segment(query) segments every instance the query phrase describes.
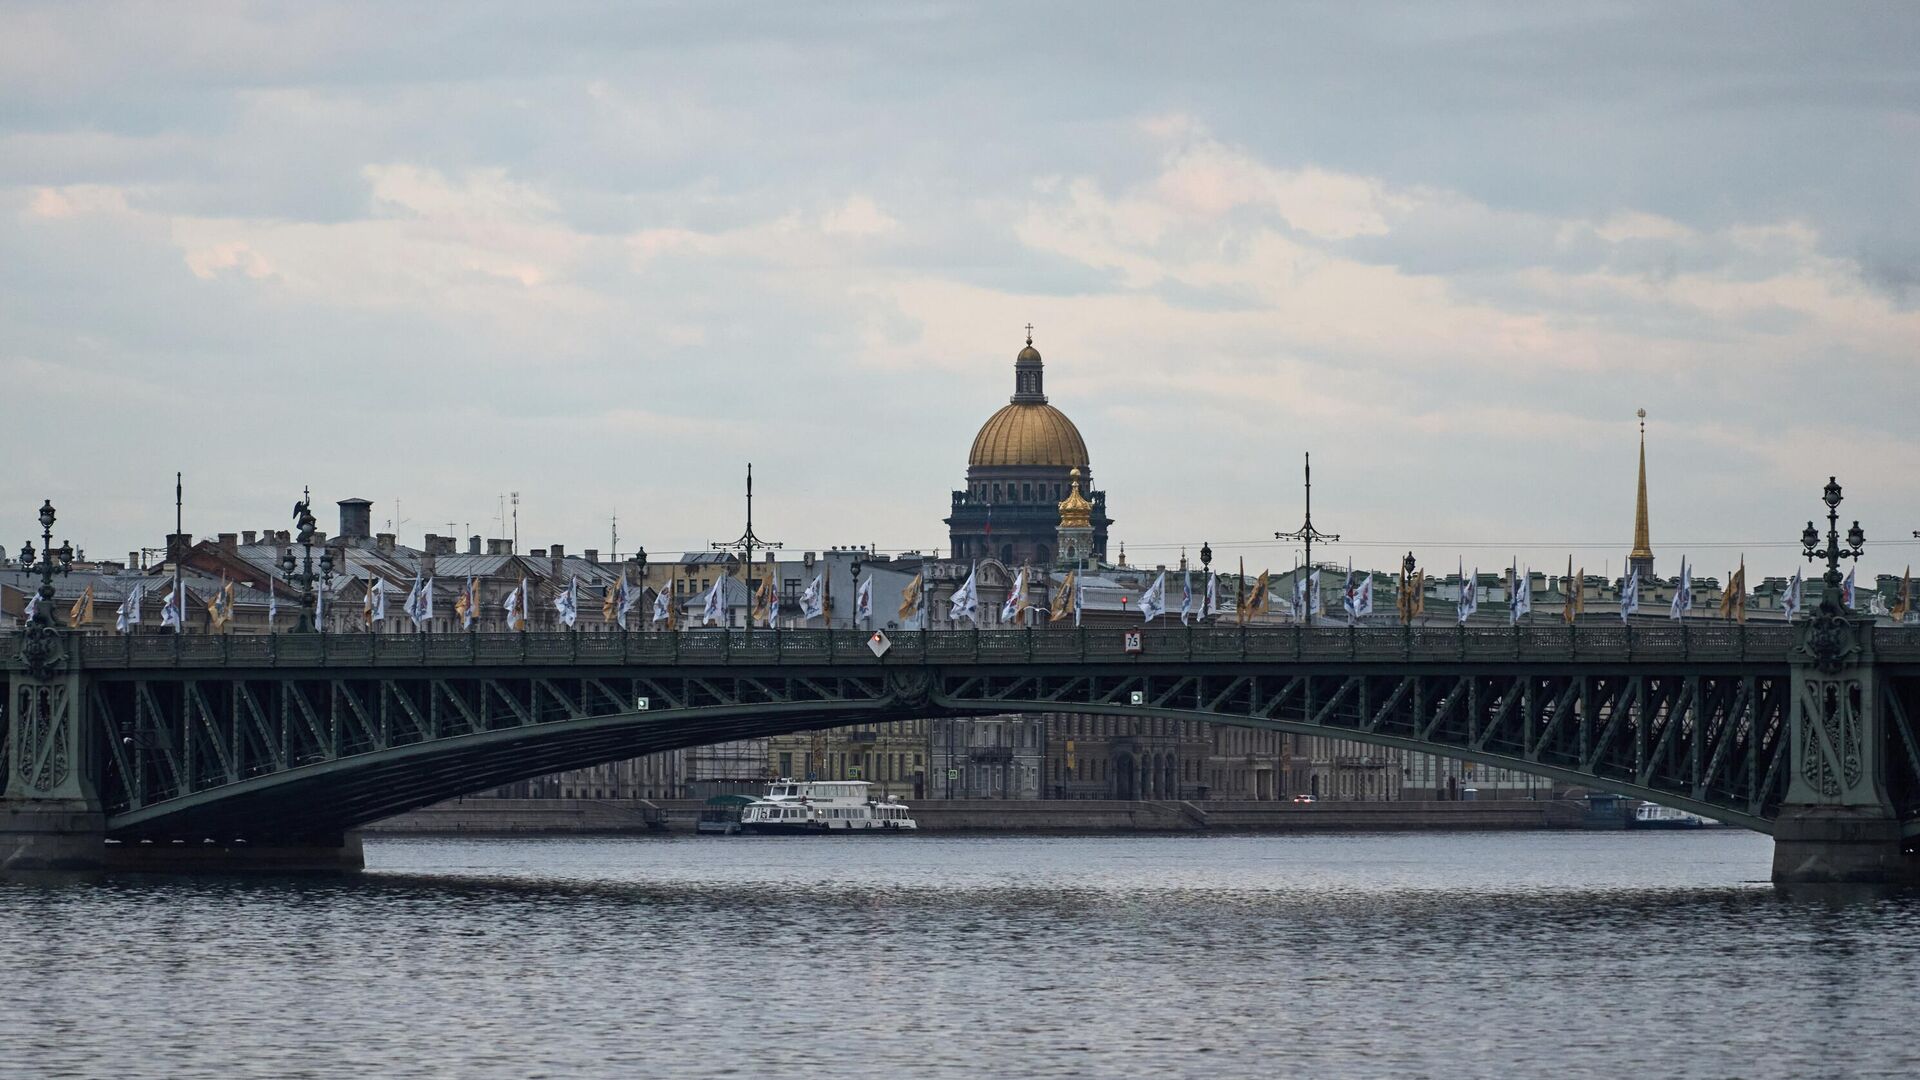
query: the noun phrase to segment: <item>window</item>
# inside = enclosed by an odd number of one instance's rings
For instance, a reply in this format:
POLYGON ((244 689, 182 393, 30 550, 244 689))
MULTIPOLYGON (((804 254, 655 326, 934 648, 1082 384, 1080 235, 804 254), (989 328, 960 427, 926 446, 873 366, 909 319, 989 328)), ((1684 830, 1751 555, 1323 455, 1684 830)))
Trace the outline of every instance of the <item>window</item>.
POLYGON ((1022 497, 1023 501, 1032 501, 1033 497, 1032 487, 1031 483, 1022 483, 1022 497))

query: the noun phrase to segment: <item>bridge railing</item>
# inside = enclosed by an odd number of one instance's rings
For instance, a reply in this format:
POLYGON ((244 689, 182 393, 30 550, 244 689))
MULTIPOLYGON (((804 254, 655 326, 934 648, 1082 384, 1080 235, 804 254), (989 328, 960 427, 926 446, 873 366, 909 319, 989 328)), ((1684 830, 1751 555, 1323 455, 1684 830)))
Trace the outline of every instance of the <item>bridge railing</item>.
MULTIPOLYGON (((976 630, 896 631, 889 635, 883 663, 1021 662, 1050 663, 1118 659, 1330 663, 1785 662, 1795 629, 1780 623, 1739 625, 1703 622, 1678 623, 1491 626, 1255 626, 1047 627, 976 630)), ((68 653, 89 669, 195 668, 720 665, 746 663, 871 665, 876 662, 866 631, 709 629, 674 632, 599 633, 349 634, 67 636, 68 653)), ((1893 662, 1920 662, 1920 628, 1877 629, 1873 642, 1877 656, 1893 662)), ((0 653, 10 664, 18 649, 18 635, 0 653)))

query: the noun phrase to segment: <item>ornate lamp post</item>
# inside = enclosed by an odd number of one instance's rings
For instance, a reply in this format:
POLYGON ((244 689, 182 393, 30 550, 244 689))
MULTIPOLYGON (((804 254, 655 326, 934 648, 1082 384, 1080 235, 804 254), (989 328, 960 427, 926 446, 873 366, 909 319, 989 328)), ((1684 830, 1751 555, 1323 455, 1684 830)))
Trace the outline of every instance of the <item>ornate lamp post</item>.
POLYGON ((27 573, 40 573, 42 581, 37 591, 37 602, 32 625, 51 628, 58 625, 53 603, 55 592, 51 579, 55 573, 70 574, 74 553, 69 541, 57 549, 51 544, 51 528, 56 519, 56 512, 50 501, 46 499, 40 509, 38 519, 43 529, 43 542, 37 563, 35 549, 30 540, 24 544, 20 552, 20 568, 27 573))
POLYGON ((318 584, 329 589, 334 567, 330 552, 323 550, 319 561, 317 574, 312 549, 317 524, 310 510, 310 491, 303 488, 303 497, 293 510, 299 531, 295 540, 304 547, 304 562, 297 562, 292 547, 286 549, 279 563, 284 579, 301 590, 301 617, 295 632, 307 633, 317 631, 314 585, 318 584))
MULTIPOLYGON (((636 551, 632 559, 636 566, 641 599, 644 601, 645 592, 647 587, 647 553, 642 545, 636 551)), ((651 626, 651 609, 643 607, 643 630, 651 626)))
MULTIPOLYGON (((1310 453, 1305 458, 1305 518, 1301 528, 1290 532, 1275 532, 1275 538, 1280 540, 1301 541, 1305 543, 1305 567, 1308 574, 1312 573, 1311 551, 1314 541, 1337 542, 1341 539, 1338 534, 1327 534, 1319 532, 1314 526, 1311 519, 1311 484, 1310 453)), ((1307 624, 1311 626, 1313 605, 1310 601, 1306 615, 1307 624)))
POLYGON ((1843 501, 1842 490, 1835 477, 1831 477, 1823 492, 1823 500, 1828 508, 1829 527, 1824 548, 1819 548, 1820 534, 1813 522, 1809 521, 1801 537, 1804 557, 1810 561, 1826 560, 1828 568, 1823 576, 1824 588, 1820 608, 1822 614, 1828 616, 1843 616, 1849 613, 1841 596, 1842 575, 1839 568, 1841 558, 1861 558, 1865 537, 1858 520, 1854 521, 1845 538, 1846 547, 1841 547, 1841 539, 1837 526, 1838 519, 1837 506, 1843 501))
POLYGON ((864 629, 855 625, 857 617, 858 605, 859 577, 865 565, 857 549, 849 565, 850 572, 849 609, 849 627, 855 629, 864 629))
POLYGON ((730 542, 715 542, 710 544, 711 549, 717 551, 739 551, 742 555, 744 571, 743 579, 748 589, 748 608, 745 623, 746 638, 751 642, 753 627, 752 611, 753 593, 754 555, 756 548, 766 550, 776 550, 782 547, 781 543, 763 540, 754 533, 752 515, 753 491, 752 465, 748 462, 746 477, 746 520, 744 532, 738 539, 730 542))

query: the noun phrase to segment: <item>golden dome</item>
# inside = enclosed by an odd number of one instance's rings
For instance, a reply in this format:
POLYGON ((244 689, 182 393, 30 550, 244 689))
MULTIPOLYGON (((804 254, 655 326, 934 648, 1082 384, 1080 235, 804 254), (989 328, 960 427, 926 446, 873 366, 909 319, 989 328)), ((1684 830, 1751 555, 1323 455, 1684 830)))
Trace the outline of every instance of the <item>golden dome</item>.
POLYGON ((1067 497, 1058 503, 1060 518, 1059 525, 1061 529, 1075 528, 1086 529, 1091 527, 1090 516, 1093 506, 1080 492, 1081 470, 1076 467, 1070 473, 1071 488, 1067 497))
POLYGON ((1009 404, 990 417, 977 434, 969 455, 969 466, 1050 466, 1087 467, 1090 458, 1077 428, 1062 412, 1048 404, 1043 389, 1043 362, 1030 337, 1015 359, 1016 387, 1009 404))
POLYGON ((1005 405, 983 425, 973 442, 968 466, 1086 466, 1089 461, 1087 449, 1075 425, 1058 408, 1042 403, 1019 403, 1005 405))

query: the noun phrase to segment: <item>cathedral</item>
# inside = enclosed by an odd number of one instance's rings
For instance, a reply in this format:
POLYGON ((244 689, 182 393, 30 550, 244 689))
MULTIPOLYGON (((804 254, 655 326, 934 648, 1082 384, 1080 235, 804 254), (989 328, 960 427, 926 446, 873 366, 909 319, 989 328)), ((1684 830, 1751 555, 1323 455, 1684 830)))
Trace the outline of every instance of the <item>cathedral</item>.
POLYGON ((959 560, 997 559, 1006 566, 1052 566, 1067 559, 1099 561, 1105 557, 1109 526, 1104 491, 1094 490, 1088 452, 1076 425, 1062 412, 1048 403, 1043 388, 1043 363, 1030 335, 1014 362, 1015 388, 1009 402, 986 421, 971 444, 965 489, 952 492, 951 515, 947 518, 952 556, 959 560), (1075 482, 1088 505, 1087 526, 1091 530, 1090 551, 1065 553, 1058 549, 1063 502, 1074 498, 1075 482))

